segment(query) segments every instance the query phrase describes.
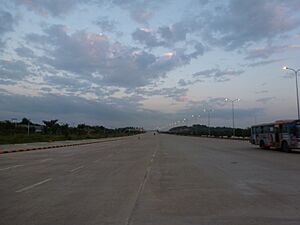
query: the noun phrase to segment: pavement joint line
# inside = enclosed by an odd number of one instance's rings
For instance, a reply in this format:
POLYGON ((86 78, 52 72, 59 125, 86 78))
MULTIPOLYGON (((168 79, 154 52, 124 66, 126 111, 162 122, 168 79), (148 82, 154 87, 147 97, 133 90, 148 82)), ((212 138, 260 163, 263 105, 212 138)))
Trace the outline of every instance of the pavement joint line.
POLYGON ((84 167, 85 166, 80 166, 71 170, 70 171, 70 172, 74 172, 84 167))
POLYGON ((148 178, 152 168, 152 166, 154 159, 155 158, 159 148, 157 147, 155 151, 152 155, 151 159, 147 167, 146 171, 144 175, 143 180, 138 189, 136 197, 134 203, 133 207, 129 215, 126 220, 125 225, 130 225, 133 217, 133 215, 136 210, 140 196, 143 190, 148 178))
POLYGON ((14 168, 21 167, 25 165, 14 165, 16 166, 12 166, 4 168, 0 168, 0 171, 8 170, 14 168))
POLYGON ((47 178, 49 179, 46 179, 42 181, 29 186, 23 188, 16 191, 18 193, 25 191, 26 191, 35 187, 43 184, 47 182, 52 180, 52 178, 47 178))

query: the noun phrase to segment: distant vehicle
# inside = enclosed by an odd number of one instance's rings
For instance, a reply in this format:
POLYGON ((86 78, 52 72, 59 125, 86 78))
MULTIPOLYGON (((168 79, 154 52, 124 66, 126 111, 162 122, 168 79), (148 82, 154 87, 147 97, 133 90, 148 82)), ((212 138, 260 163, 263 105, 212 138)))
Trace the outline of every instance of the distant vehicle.
POLYGON ((293 149, 300 148, 300 120, 279 120, 272 123, 270 123, 255 125, 251 127, 251 134, 250 141, 252 144, 259 145, 263 149, 267 149, 272 148, 281 149, 286 152, 290 152, 293 149))

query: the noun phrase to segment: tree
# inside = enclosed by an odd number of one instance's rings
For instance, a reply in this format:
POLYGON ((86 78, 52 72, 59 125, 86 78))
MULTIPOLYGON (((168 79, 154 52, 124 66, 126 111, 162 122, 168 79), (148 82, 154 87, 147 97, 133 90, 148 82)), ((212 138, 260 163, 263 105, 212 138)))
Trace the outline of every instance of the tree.
POLYGON ((69 129, 69 125, 68 124, 64 124, 60 126, 61 133, 66 137, 69 137, 69 133, 70 133, 69 129))
POLYGON ((57 131, 60 126, 57 123, 58 120, 52 120, 48 121, 43 121, 43 123, 44 123, 46 127, 45 128, 45 133, 56 134, 57 131))
POLYGON ((20 123, 21 124, 26 125, 30 124, 31 126, 32 123, 29 119, 25 118, 24 117, 20 123))

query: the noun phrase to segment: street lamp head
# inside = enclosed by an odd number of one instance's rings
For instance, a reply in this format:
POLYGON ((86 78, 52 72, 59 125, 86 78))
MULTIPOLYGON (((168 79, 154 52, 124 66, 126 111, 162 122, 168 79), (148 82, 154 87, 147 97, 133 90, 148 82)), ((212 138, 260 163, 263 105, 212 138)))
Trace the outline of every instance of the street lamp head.
POLYGON ((224 99, 225 103, 226 102, 230 100, 227 98, 224 99))
POLYGON ((283 66, 282 68, 283 70, 287 70, 289 68, 287 66, 283 66))

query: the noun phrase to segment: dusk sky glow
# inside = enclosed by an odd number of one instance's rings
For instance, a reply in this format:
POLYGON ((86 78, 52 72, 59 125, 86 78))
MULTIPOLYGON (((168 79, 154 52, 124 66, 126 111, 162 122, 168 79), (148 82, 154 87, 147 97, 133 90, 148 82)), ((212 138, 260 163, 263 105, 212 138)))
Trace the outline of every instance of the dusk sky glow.
POLYGON ((0 4, 0 120, 21 119, 25 116, 35 122, 40 122, 45 119, 57 119, 61 122, 73 125, 80 123, 104 125, 109 127, 140 126, 151 129, 188 118, 191 123, 207 124, 207 114, 204 109, 213 108, 211 126, 231 126, 231 105, 223 99, 242 99, 236 103, 236 127, 246 127, 257 123, 297 117, 295 77, 291 71, 281 69, 284 65, 296 69, 300 69, 300 0, 227 0, 221 1, 199 0, 113 0, 109 1, 97 0, 3 0, 0 4))

